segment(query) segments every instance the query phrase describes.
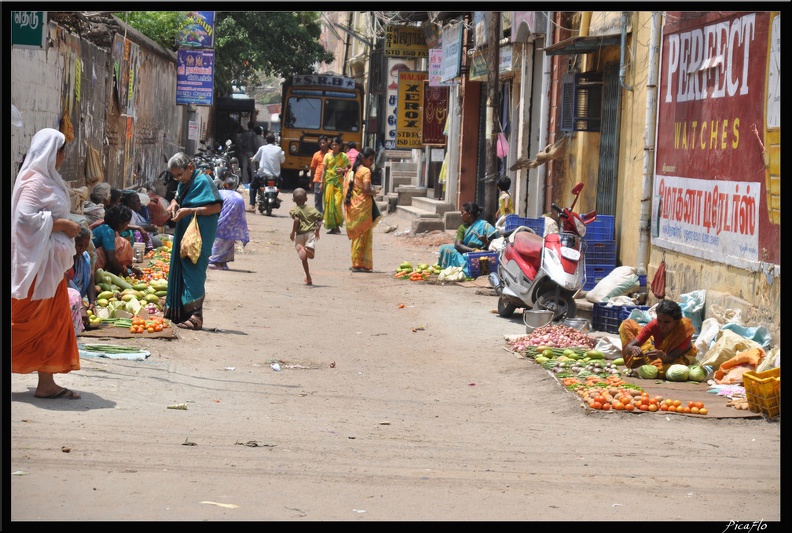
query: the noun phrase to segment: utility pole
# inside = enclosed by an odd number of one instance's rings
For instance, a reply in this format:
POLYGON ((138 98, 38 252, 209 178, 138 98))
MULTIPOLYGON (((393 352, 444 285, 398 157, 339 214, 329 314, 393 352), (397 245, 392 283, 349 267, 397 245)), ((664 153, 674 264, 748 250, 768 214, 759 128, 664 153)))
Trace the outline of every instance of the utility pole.
POLYGON ((486 161, 486 170, 484 180, 484 219, 493 220, 497 211, 497 168, 498 164, 497 155, 497 138, 499 127, 499 64, 500 20, 501 12, 490 12, 487 41, 487 105, 489 112, 490 123, 488 129, 490 133, 487 138, 486 161))

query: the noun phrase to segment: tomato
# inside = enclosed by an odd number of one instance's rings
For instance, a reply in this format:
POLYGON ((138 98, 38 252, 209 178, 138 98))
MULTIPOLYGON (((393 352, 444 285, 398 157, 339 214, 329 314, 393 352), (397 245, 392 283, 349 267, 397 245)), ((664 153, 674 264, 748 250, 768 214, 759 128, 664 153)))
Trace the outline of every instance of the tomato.
POLYGON ((617 400, 615 400, 612 404, 612 408, 615 410, 624 410, 624 404, 621 402, 617 400))
POLYGON ((137 329, 136 326, 132 325, 129 329, 130 333, 136 333, 137 329))
POLYGON ((154 333, 154 331, 155 331, 153 326, 150 326, 146 328, 146 331, 149 333, 154 333))
POLYGON ((631 403, 624 405, 624 409, 627 411, 633 411, 635 408, 635 406, 631 403))
POLYGON ((672 406, 673 404, 673 400, 669 399, 664 400, 664 402, 667 406, 672 406))
POLYGON ((708 409, 706 408, 700 408, 699 410, 699 414, 702 415, 707 415, 708 413, 708 409))
POLYGON ((158 324, 153 327, 154 331, 158 332, 162 331, 163 327, 161 323, 158 324))
POLYGON ((674 400, 673 403, 674 406, 677 407, 681 406, 682 402, 679 400, 674 400))
POLYGON ((607 403, 605 397, 601 395, 599 395, 594 397, 594 401, 603 404, 607 403))
POLYGON ((640 410, 643 411, 648 411, 649 409, 649 405, 647 404, 642 403, 639 407, 640 410))
POLYGON ((695 406, 695 402, 693 401, 689 401, 688 403, 688 407, 691 408, 695 406))
POLYGON ((598 410, 603 408, 603 404, 599 402, 595 401, 594 400, 591 404, 590 403, 591 407, 598 410))
POLYGON ((660 410, 663 411, 667 411, 669 410, 669 406, 667 404, 663 403, 660 406, 660 410))
POLYGON ((699 408, 700 409, 704 407, 704 403, 700 401, 696 401, 698 402, 695 402, 695 407, 699 408))
POLYGON ((692 414, 698 414, 700 413, 700 409, 694 405, 694 406, 690 408, 691 415, 692 414))
POLYGON ((683 408, 683 412, 686 413, 691 413, 691 408, 686 406, 684 407, 683 408))
POLYGON ((672 412, 676 412, 677 410, 676 406, 672 405, 670 405, 667 407, 667 411, 672 412))
POLYGON ((653 398, 649 400, 649 405, 655 405, 655 406, 659 403, 657 399, 655 398, 653 398))
POLYGON ((606 403, 602 405, 602 410, 610 410, 611 406, 609 403, 606 403))
POLYGON ((658 408, 657 404, 649 404, 648 406, 648 410, 651 412, 655 412, 659 409, 658 408))

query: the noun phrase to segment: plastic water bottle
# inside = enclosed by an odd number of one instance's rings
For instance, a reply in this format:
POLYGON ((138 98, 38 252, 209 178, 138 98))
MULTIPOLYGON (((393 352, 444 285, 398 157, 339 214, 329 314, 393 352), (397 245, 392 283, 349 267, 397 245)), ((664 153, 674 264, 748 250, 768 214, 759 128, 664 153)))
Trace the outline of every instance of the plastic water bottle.
POLYGON ((639 287, 637 299, 637 305, 645 305, 648 296, 647 285, 647 275, 645 267, 643 263, 640 263, 637 270, 637 274, 639 279, 639 287))

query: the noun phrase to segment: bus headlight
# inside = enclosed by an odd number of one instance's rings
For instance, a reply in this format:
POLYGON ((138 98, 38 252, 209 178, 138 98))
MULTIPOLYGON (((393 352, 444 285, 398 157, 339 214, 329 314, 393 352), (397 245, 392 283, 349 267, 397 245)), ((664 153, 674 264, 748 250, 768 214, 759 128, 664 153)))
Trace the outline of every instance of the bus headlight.
POLYGON ((296 154, 298 151, 298 144, 296 143, 292 143, 291 145, 290 143, 289 150, 290 154, 296 154))

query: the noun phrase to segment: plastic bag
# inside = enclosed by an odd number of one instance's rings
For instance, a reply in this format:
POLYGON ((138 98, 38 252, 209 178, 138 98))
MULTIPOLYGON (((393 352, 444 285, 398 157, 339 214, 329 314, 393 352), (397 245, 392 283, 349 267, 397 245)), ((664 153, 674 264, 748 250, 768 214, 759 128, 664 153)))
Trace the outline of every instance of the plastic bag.
POLYGON ((741 310, 739 309, 726 309, 716 304, 714 304, 709 307, 709 315, 717 319, 720 324, 734 323, 742 325, 741 310))
POLYGON ((716 318, 708 318, 702 322, 701 331, 696 339, 694 344, 698 351, 696 357, 698 361, 701 361, 710 347, 712 343, 718 335, 721 327, 716 318))
POLYGON ((681 295, 681 300, 679 303, 683 313, 683 316, 690 319, 696 334, 700 334, 703 318, 703 312, 705 303, 706 291, 704 290, 698 290, 681 295))
POLYGON ((180 254, 181 258, 188 257, 195 265, 200 257, 203 242, 197 220, 197 213, 190 223, 181 240, 180 249, 180 254))
POLYGON ((721 330, 716 341, 708 350, 702 360, 700 364, 719 368, 722 363, 732 358, 738 353, 754 348, 761 348, 761 346, 753 340, 747 339, 732 331, 728 330, 721 330))
POLYGON ((605 355, 605 359, 612 360, 622 357, 622 344, 619 337, 614 337, 604 336, 599 339, 594 349, 595 350, 599 351, 605 355))
POLYGON ((593 303, 606 303, 610 298, 628 294, 638 287, 639 281, 635 268, 630 266, 621 266, 615 268, 590 291, 587 292, 586 299, 593 303))
POLYGON ((748 339, 755 341, 765 349, 769 348, 772 343, 772 338, 768 330, 764 326, 754 327, 747 327, 733 323, 727 323, 720 328, 723 330, 730 330, 748 339))

